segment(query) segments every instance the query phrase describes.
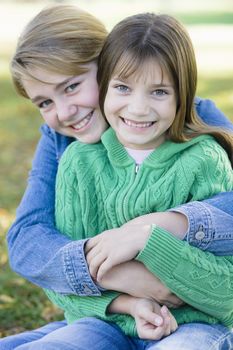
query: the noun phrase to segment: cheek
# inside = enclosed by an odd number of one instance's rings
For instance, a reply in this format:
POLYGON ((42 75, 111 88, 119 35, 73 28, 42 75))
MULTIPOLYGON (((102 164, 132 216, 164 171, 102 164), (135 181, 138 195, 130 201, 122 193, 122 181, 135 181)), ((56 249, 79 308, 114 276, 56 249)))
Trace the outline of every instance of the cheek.
POLYGON ((105 97, 104 104, 104 112, 106 116, 107 118, 109 113, 110 112, 109 107, 109 105, 110 97, 109 99, 109 94, 108 91, 105 97))
POLYGON ((171 100, 167 107, 167 111, 166 113, 168 117, 168 122, 169 120, 172 124, 176 116, 176 104, 175 100, 171 100))
POLYGON ((93 106, 97 107, 99 104, 99 90, 97 82, 93 82, 92 84, 88 84, 87 88, 85 89, 84 98, 86 98, 86 102, 91 106, 93 106))
POLYGON ((123 108, 123 106, 122 99, 117 96, 113 93, 111 91, 107 92, 104 103, 104 110, 107 117, 108 114, 117 113, 123 108))

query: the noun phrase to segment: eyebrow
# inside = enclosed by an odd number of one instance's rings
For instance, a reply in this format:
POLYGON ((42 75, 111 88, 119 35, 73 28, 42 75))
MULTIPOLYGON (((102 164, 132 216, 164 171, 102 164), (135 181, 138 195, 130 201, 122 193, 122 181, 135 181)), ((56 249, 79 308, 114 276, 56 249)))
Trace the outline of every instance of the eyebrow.
MULTIPOLYGON (((75 77, 71 76, 73 77, 70 77, 57 84, 49 83, 49 85, 55 85, 55 90, 59 90, 61 87, 65 85, 73 79, 75 77)), ((33 103, 37 103, 39 101, 48 98, 42 95, 38 95, 33 98, 31 98, 31 100, 33 103)), ((46 85, 46 82, 45 83, 46 85)))
POLYGON ((171 84, 160 83, 158 84, 154 83, 156 84, 152 84, 152 87, 157 87, 155 88, 162 87, 172 88, 175 87, 171 84))
MULTIPOLYGON (((174 85, 172 84, 166 84, 162 82, 160 83, 152 83, 151 86, 153 88, 165 87, 168 88, 174 88, 174 85)), ((125 78, 125 79, 121 77, 115 77, 111 79, 114 81, 118 81, 124 83, 128 83, 128 78, 125 78)))

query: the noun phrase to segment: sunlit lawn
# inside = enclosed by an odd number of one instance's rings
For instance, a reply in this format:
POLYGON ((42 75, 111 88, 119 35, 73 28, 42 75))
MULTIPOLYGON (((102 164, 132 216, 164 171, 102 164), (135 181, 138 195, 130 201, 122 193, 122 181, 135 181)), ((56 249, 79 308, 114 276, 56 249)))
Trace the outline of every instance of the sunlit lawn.
MULTIPOLYGON (((27 173, 30 168, 32 156, 39 136, 39 128, 41 120, 37 112, 28 101, 16 96, 9 78, 8 72, 3 68, 0 72, 0 189, 0 336, 2 336, 26 329, 34 328, 50 320, 61 317, 56 309, 52 307, 50 303, 40 289, 27 282, 22 278, 10 271, 7 260, 7 253, 5 241, 5 234, 14 217, 15 210, 23 193, 26 183, 27 173)), ((213 99, 219 108, 233 121, 233 69, 230 68, 229 62, 225 62, 223 56, 221 64, 227 66, 222 71, 218 69, 214 70, 205 69, 200 71, 198 87, 198 95, 204 97, 213 99)), ((180 17, 184 22, 192 23, 217 22, 216 18, 209 16, 204 16, 198 19, 192 14, 187 15, 181 14, 180 17)), ((220 17, 221 23, 231 24, 232 14, 226 13, 222 13, 220 17)), ((0 57, 5 62, 10 58, 6 55, 0 57)), ((215 56, 211 55, 211 64, 213 64, 215 56)), ((218 47, 215 47, 216 53, 220 53, 218 47)), ((219 67, 220 62, 216 62, 216 67, 219 67)))
POLYGON ((58 316, 58 312, 51 304, 40 289, 27 282, 12 272, 9 268, 7 261, 7 253, 5 241, 5 233, 14 216, 16 206, 18 204, 26 184, 26 180, 27 172, 31 164, 31 158, 36 145, 39 134, 38 130, 41 122, 40 118, 30 104, 21 99, 16 96, 9 80, 2 77, 0 80, 0 102, 1 100, 0 115, 1 124, 0 131, 0 194, 0 290, 0 336, 33 328, 53 319, 58 316))

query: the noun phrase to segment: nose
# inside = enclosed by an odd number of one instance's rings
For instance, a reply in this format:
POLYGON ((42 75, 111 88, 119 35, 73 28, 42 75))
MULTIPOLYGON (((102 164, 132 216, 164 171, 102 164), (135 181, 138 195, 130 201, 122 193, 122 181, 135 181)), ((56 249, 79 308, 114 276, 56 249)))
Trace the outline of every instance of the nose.
POLYGON ((57 117, 60 122, 68 122, 72 120, 73 116, 74 116, 77 114, 78 108, 75 104, 72 104, 67 101, 63 100, 61 101, 59 101, 56 105, 57 113, 57 117))
POLYGON ((133 115, 136 116, 146 116, 148 115, 150 111, 150 107, 148 99, 146 96, 139 94, 134 94, 129 97, 128 106, 128 112, 133 115))

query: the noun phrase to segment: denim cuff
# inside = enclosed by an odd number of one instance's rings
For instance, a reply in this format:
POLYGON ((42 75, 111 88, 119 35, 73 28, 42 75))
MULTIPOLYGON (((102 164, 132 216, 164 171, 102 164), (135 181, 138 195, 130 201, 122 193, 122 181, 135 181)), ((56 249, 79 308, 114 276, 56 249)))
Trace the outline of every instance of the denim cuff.
POLYGON ((63 261, 64 272, 68 282, 72 289, 77 295, 82 296, 100 296, 101 294, 100 288, 95 284, 90 275, 88 267, 86 261, 84 251, 84 246, 87 240, 88 239, 83 239, 85 240, 81 240, 70 242, 72 243, 67 244, 64 250, 63 261))
POLYGON ((186 235, 183 239, 193 246, 205 250, 210 242, 213 238, 214 234, 214 222, 211 211, 208 205, 203 202, 194 201, 172 209, 169 211, 178 212, 184 214, 187 218, 189 227, 186 235))

